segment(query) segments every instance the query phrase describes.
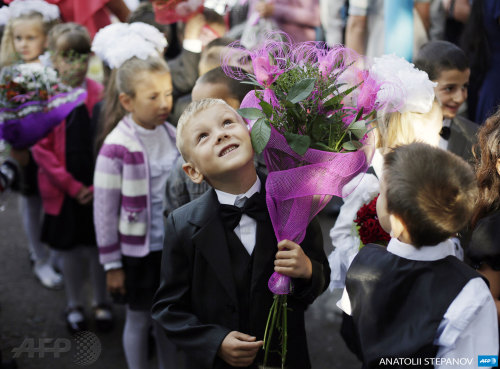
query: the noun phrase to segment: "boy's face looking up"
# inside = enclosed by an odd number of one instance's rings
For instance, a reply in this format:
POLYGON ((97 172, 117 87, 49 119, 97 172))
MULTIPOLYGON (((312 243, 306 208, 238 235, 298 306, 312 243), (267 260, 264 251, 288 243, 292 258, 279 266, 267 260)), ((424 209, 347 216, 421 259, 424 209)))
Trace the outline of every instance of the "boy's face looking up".
POLYGON ((467 91, 469 83, 470 69, 462 71, 455 69, 450 70, 443 70, 440 74, 436 81, 438 85, 435 89, 435 93, 438 100, 441 104, 444 118, 454 118, 456 115, 460 106, 464 103, 467 98, 467 91))
POLYGON ((191 117, 182 131, 183 145, 183 152, 186 162, 182 168, 194 183, 200 183, 205 179, 216 188, 224 187, 225 183, 238 181, 241 175, 248 173, 255 175, 255 169, 253 165, 253 150, 248 129, 240 116, 230 106, 220 103, 200 111, 191 117))

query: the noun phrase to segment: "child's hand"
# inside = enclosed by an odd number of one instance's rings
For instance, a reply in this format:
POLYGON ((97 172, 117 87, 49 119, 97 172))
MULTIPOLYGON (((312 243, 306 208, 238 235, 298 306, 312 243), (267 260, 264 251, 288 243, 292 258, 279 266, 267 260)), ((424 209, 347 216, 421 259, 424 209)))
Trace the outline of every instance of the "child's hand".
POLYGON ((304 252, 299 244, 289 240, 283 240, 277 244, 279 250, 276 255, 275 266, 274 270, 279 273, 294 278, 299 278, 310 279, 312 275, 312 264, 308 256, 304 252))
POLYGON ((124 271, 121 267, 120 269, 111 269, 106 272, 106 278, 107 290, 112 294, 118 294, 125 295, 126 291, 125 286, 125 275, 124 271))
POLYGON ((82 205, 85 205, 91 202, 93 198, 93 193, 92 188, 90 188, 86 186, 82 186, 82 187, 79 191, 76 196, 76 200, 82 205))
POLYGON ((256 338, 237 331, 231 331, 224 339, 218 351, 218 356, 228 364, 234 367, 246 367, 251 365, 255 359, 259 349, 263 346, 263 341, 256 341, 256 338))

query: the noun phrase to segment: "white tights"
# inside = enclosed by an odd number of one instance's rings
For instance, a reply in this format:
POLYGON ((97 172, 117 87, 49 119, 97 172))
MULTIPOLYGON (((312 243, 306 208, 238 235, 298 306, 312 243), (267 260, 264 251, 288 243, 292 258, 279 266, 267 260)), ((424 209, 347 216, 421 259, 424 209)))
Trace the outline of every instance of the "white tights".
POLYGON ((155 340, 158 365, 160 369, 173 369, 177 368, 177 359, 176 348, 167 338, 164 331, 158 323, 152 319, 150 311, 143 311, 131 310, 127 305, 126 318, 123 334, 123 345, 127 362, 129 369, 148 369, 148 340, 149 330, 152 324, 155 340))
POLYGON ((93 292, 93 305, 108 303, 108 297, 106 289, 106 282, 104 269, 99 262, 97 247, 89 246, 78 246, 70 250, 60 252, 62 259, 62 269, 67 300, 68 308, 73 308, 79 306, 84 306, 84 298, 83 293, 86 276, 88 271, 93 292))

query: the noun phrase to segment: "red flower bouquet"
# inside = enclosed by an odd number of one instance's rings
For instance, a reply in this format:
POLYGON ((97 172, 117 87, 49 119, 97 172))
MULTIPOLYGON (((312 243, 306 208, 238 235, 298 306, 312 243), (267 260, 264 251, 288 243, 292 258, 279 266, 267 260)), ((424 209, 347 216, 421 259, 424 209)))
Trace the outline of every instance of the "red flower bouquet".
POLYGON ((360 248, 367 244, 372 243, 387 245, 391 238, 389 234, 383 230, 379 222, 376 210, 376 205, 379 195, 378 195, 368 203, 363 205, 358 211, 356 219, 354 220, 360 239, 360 248))

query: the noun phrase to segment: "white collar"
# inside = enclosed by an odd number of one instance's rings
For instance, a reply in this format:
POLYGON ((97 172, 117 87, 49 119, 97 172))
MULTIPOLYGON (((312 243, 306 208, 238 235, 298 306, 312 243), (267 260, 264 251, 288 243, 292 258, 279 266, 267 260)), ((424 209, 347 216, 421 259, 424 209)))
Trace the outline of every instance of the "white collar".
POLYGON ((225 192, 215 189, 216 194, 220 204, 223 204, 234 205, 237 199, 244 197, 250 198, 252 195, 260 191, 261 187, 261 182, 258 176, 257 175, 257 180, 249 190, 243 194, 240 194, 236 195, 225 192))
POLYGON ((423 246, 419 249, 409 244, 404 243, 395 238, 392 238, 387 247, 387 251, 406 259, 421 261, 432 261, 442 259, 450 255, 455 255, 455 245, 451 239, 448 239, 434 246, 423 246))

